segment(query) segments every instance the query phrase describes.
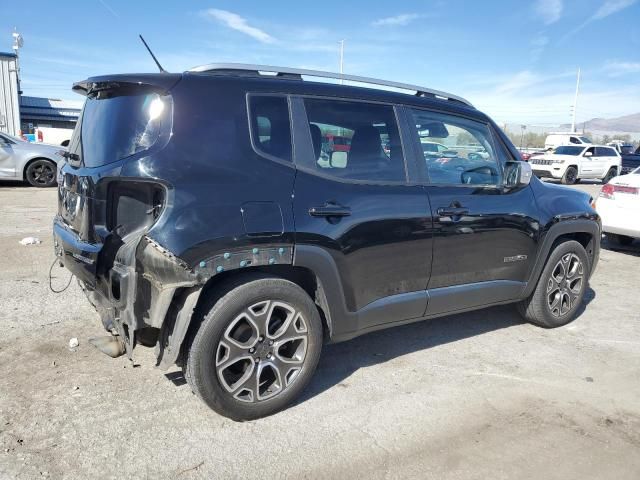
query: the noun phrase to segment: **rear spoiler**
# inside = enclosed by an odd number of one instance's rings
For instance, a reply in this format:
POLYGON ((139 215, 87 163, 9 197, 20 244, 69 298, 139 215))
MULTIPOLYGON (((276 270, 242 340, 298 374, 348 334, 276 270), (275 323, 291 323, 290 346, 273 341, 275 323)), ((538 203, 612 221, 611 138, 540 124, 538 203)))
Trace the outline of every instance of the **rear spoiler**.
POLYGON ((122 89, 134 89, 143 88, 161 92, 167 92, 177 84, 183 76, 179 74, 159 73, 161 74, 126 74, 110 75, 91 77, 87 79, 73 84, 72 90, 77 93, 85 96, 89 96, 100 91, 122 89))

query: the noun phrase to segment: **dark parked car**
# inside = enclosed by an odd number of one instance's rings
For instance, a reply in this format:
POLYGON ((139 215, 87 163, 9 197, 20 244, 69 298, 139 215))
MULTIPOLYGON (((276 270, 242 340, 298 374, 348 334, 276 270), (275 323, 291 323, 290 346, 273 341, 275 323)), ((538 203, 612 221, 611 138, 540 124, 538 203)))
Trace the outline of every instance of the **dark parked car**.
POLYGON ((334 74, 272 67, 225 64, 199 67, 182 74, 138 74, 95 77, 76 84, 73 89, 87 98, 71 143, 59 190, 59 211, 54 222, 54 246, 59 262, 75 274, 106 329, 117 335, 100 340, 98 347, 115 357, 139 345, 154 347, 159 368, 180 364, 193 391, 214 410, 239 421, 278 412, 293 401, 310 381, 324 343, 343 341, 379 329, 500 304, 515 303, 526 320, 543 327, 558 327, 575 319, 599 254, 600 222, 587 194, 532 179, 531 169, 501 130, 485 115, 458 96, 419 87, 350 76, 343 79, 402 88, 412 94, 302 80, 303 75, 338 77, 334 74), (471 159, 452 150, 439 162, 423 150, 423 143, 471 135, 484 154, 471 159), (339 152, 340 162, 321 161, 322 139, 335 130, 352 139, 349 152, 339 152))
POLYGON ((640 166, 640 145, 634 150, 633 145, 626 145, 615 145, 616 149, 617 149, 621 156, 621 173, 622 175, 630 173, 640 166))

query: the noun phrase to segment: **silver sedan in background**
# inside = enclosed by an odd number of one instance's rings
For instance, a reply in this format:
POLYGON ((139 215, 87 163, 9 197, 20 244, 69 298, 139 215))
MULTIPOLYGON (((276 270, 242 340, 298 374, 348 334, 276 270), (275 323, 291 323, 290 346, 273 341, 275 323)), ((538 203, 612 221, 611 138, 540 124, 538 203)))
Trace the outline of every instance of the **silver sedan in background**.
POLYGON ((0 132, 0 180, 28 181, 32 185, 38 187, 50 187, 56 185, 57 170, 62 167, 65 161, 63 147, 43 144, 36 144, 30 143, 13 136, 0 132))

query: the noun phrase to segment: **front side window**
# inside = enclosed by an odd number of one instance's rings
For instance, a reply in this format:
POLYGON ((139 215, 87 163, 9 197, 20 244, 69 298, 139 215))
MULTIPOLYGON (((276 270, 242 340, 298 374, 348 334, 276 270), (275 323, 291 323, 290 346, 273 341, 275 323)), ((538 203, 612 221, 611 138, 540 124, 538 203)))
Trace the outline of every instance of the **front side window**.
POLYGON ((501 181, 501 171, 488 126, 482 123, 466 119, 439 113, 416 109, 411 111, 416 128, 415 132, 420 141, 430 183, 441 184, 499 185, 501 181))
POLYGON ((405 181, 404 159, 394 110, 391 106, 348 101, 306 98, 304 102, 312 141, 314 158, 313 167, 317 172, 344 179, 368 181, 405 181))
POLYGON ((256 95, 249 97, 249 108, 252 142, 254 147, 260 154, 280 160, 292 162, 292 148, 289 110, 287 98, 283 96, 268 96, 256 95))
POLYGON ((580 155, 583 151, 585 147, 565 146, 559 146, 561 147, 557 147, 554 153, 557 155, 567 155, 576 156, 580 155))
POLYGON ((574 137, 570 137, 570 143, 575 144, 580 144, 582 143, 578 138, 574 137))

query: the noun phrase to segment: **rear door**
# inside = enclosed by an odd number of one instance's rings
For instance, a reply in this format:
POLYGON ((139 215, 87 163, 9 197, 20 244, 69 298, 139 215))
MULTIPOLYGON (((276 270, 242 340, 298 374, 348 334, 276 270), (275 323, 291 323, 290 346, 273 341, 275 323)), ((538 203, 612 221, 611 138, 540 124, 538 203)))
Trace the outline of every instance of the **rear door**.
POLYGON ((595 154, 592 161, 594 172, 594 176, 601 178, 605 175, 608 170, 608 165, 612 159, 609 155, 609 151, 613 150, 605 147, 595 147, 595 154))
POLYGON ((306 97, 292 99, 296 170, 294 212, 296 227, 296 250, 302 245, 319 247, 329 254, 337 269, 348 312, 355 312, 358 324, 339 328, 362 330, 380 324, 422 317, 426 306, 426 288, 430 270, 432 250, 432 224, 427 195, 421 186, 407 184, 404 145, 400 135, 396 109, 391 105, 336 99, 306 97), (326 138, 344 137, 349 149, 335 148, 326 138))
POLYGON ((443 144, 449 148, 440 153, 425 152, 415 160, 420 181, 429 195, 434 225, 434 248, 431 275, 428 285, 429 303, 427 314, 434 315, 501 302, 517 298, 528 279, 530 269, 536 257, 536 241, 538 230, 536 202, 529 187, 506 189, 503 185, 503 165, 505 161, 515 161, 507 149, 495 139, 491 124, 478 120, 418 108, 405 111, 416 142, 432 141, 443 144))

